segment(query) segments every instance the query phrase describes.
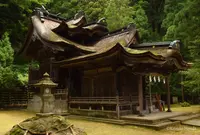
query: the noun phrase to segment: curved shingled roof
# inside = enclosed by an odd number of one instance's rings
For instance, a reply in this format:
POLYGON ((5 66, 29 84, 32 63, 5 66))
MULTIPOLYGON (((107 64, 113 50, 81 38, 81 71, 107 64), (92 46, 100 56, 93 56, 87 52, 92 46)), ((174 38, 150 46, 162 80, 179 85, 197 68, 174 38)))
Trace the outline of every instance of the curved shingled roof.
POLYGON ((170 47, 167 45, 171 45, 171 42, 143 43, 139 44, 139 40, 138 32, 134 25, 128 26, 113 32, 108 32, 106 25, 98 22, 88 24, 84 15, 80 15, 71 20, 60 19, 55 16, 52 17, 49 15, 40 11, 31 17, 32 26, 29 29, 28 35, 25 43, 22 48, 20 53, 34 57, 33 54, 28 54, 27 50, 30 50, 35 46, 37 52, 33 52, 35 56, 41 49, 45 50, 45 47, 51 48, 52 52, 56 55, 60 52, 67 54, 66 50, 76 51, 81 52, 77 55, 74 55, 66 58, 60 61, 56 61, 55 64, 58 64, 62 67, 78 63, 83 63, 88 61, 92 61, 98 58, 105 57, 112 55, 120 55, 120 59, 123 59, 125 65, 129 66, 135 63, 149 63, 163 66, 167 63, 171 63, 171 65, 175 65, 176 69, 186 69, 189 65, 183 59, 179 51, 176 47, 170 47))
POLYGON ((121 59, 123 59, 125 65, 130 66, 128 65, 132 65, 136 63, 152 64, 159 65, 163 65, 163 66, 170 61, 171 62, 173 62, 171 64, 175 65, 177 69, 182 70, 183 70, 187 69, 189 65, 184 61, 183 60, 178 58, 177 56, 180 56, 180 52, 169 49, 166 49, 162 52, 159 51, 161 50, 148 51, 150 50, 144 50, 132 49, 124 46, 119 43, 115 44, 114 44, 107 48, 103 50, 98 51, 98 52, 72 58, 67 59, 62 61, 58 61, 53 64, 58 64, 62 66, 60 67, 66 67, 70 66, 74 64, 75 65, 87 63, 89 61, 94 61, 97 59, 112 56, 120 55, 121 59))

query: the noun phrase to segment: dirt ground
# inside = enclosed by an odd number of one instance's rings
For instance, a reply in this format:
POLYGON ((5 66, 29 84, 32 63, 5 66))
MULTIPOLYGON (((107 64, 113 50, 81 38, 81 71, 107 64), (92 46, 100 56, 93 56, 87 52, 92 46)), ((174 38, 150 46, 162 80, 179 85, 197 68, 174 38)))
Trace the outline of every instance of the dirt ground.
MULTIPOLYGON (((135 126, 121 126, 117 125, 109 124, 80 120, 70 119, 69 121, 76 126, 81 128, 85 130, 88 134, 89 135, 137 135, 161 135, 159 134, 166 135, 199 135, 200 133, 200 128, 199 128, 184 126, 169 127, 163 130, 159 131, 151 130, 152 129, 143 128, 135 126)), ((4 110, 0 111, 0 135, 3 135, 7 131, 12 128, 12 126, 22 121, 35 115, 34 113, 31 113, 23 110, 19 111, 2 111, 4 110)), ((194 112, 200 111, 200 106, 193 106, 188 108, 178 107, 180 106, 176 106, 172 108, 172 110, 181 111, 196 111, 194 112)))

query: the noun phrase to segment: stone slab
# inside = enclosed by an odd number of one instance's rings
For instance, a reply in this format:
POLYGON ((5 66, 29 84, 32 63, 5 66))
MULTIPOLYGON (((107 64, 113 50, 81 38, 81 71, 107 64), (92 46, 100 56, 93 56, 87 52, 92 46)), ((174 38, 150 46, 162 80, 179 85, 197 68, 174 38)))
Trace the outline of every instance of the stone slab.
POLYGON ((156 120, 166 119, 178 116, 190 114, 187 112, 157 112, 155 113, 148 114, 142 117, 140 117, 137 115, 131 115, 121 116, 122 119, 128 119, 132 120, 130 119, 135 120, 133 119, 138 120, 153 120, 151 121, 156 120))
POLYGON ((200 127, 200 118, 196 119, 189 120, 182 122, 183 125, 187 125, 191 126, 200 127))
POLYGON ((150 128, 157 130, 160 130, 167 127, 168 126, 172 126, 177 124, 181 124, 180 123, 179 121, 173 121, 175 122, 168 121, 164 122, 154 125, 150 124, 138 123, 134 121, 130 121, 115 119, 102 118, 92 117, 81 116, 75 115, 68 115, 70 116, 66 116, 66 118, 71 119, 79 119, 91 121, 95 122, 99 122, 111 124, 123 125, 127 125, 140 126, 150 128))
POLYGON ((176 121, 184 121, 192 119, 199 117, 200 117, 200 114, 189 114, 191 115, 187 115, 175 117, 169 119, 169 120, 176 121))
POLYGON ((53 116, 55 114, 53 113, 36 113, 36 116, 43 117, 53 116))

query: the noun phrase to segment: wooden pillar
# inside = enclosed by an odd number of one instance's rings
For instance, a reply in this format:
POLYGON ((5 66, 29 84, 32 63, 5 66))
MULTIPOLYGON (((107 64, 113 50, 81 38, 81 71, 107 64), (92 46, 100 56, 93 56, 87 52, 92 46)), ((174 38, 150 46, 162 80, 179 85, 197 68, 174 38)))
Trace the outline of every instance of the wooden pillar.
MULTIPOLYGON (((183 84, 181 84, 182 97, 182 102, 184 102, 184 89, 183 84)), ((181 83, 184 83, 183 82, 183 75, 181 73, 181 83)))
POLYGON ((117 119, 120 119, 120 110, 119 101, 119 97, 120 96, 116 95, 116 100, 117 102, 116 107, 117 119))
POLYGON ((167 108, 168 108, 167 112, 171 112, 170 101, 170 89, 169 82, 170 76, 168 76, 167 75, 166 80, 167 94, 167 108))
POLYGON ((149 82, 149 90, 150 102, 150 109, 149 109, 151 114, 152 110, 153 112, 153 109, 152 104, 153 106, 152 99, 152 95, 151 86, 151 82, 149 82))
POLYGON ((139 84, 138 89, 138 93, 139 107, 139 115, 142 116, 143 116, 143 88, 142 79, 142 75, 139 75, 138 82, 138 86, 139 84))
POLYGON ((117 101, 116 108, 117 118, 120 119, 120 112, 119 99, 119 83, 118 79, 119 81, 118 74, 119 73, 115 72, 114 77, 114 88, 116 92, 116 103, 117 101))
POLYGON ((91 89, 92 89, 91 93, 91 97, 94 97, 95 94, 94 89, 94 78, 91 78, 91 89))

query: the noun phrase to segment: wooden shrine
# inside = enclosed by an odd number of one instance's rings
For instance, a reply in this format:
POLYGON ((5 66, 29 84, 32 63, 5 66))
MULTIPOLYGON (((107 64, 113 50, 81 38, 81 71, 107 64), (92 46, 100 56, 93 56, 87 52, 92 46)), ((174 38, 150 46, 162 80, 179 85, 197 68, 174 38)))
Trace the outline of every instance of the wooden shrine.
POLYGON ((165 80, 167 94, 168 96, 168 111, 170 111, 170 100, 169 77, 170 73, 185 70, 189 67, 189 64, 183 60, 180 51, 181 42, 178 40, 166 42, 145 43, 141 43, 138 31, 135 26, 131 24, 115 31, 109 32, 104 19, 92 23, 88 23, 83 12, 80 12, 75 15, 73 19, 69 20, 50 13, 43 9, 37 8, 31 18, 31 23, 24 46, 20 49, 20 54, 24 57, 30 60, 34 60, 39 62, 39 68, 37 69, 29 68, 29 84, 33 84, 39 80, 45 72, 48 72, 53 81, 58 84, 58 85, 55 91, 55 96, 67 103, 66 109, 72 114, 87 115, 101 117, 120 118, 120 116, 130 114, 144 114, 144 111, 149 109, 150 104, 155 104, 155 102, 149 102, 149 99, 152 99, 149 94, 144 91, 147 84, 145 80, 148 76, 153 75, 160 76, 160 80, 165 80))

